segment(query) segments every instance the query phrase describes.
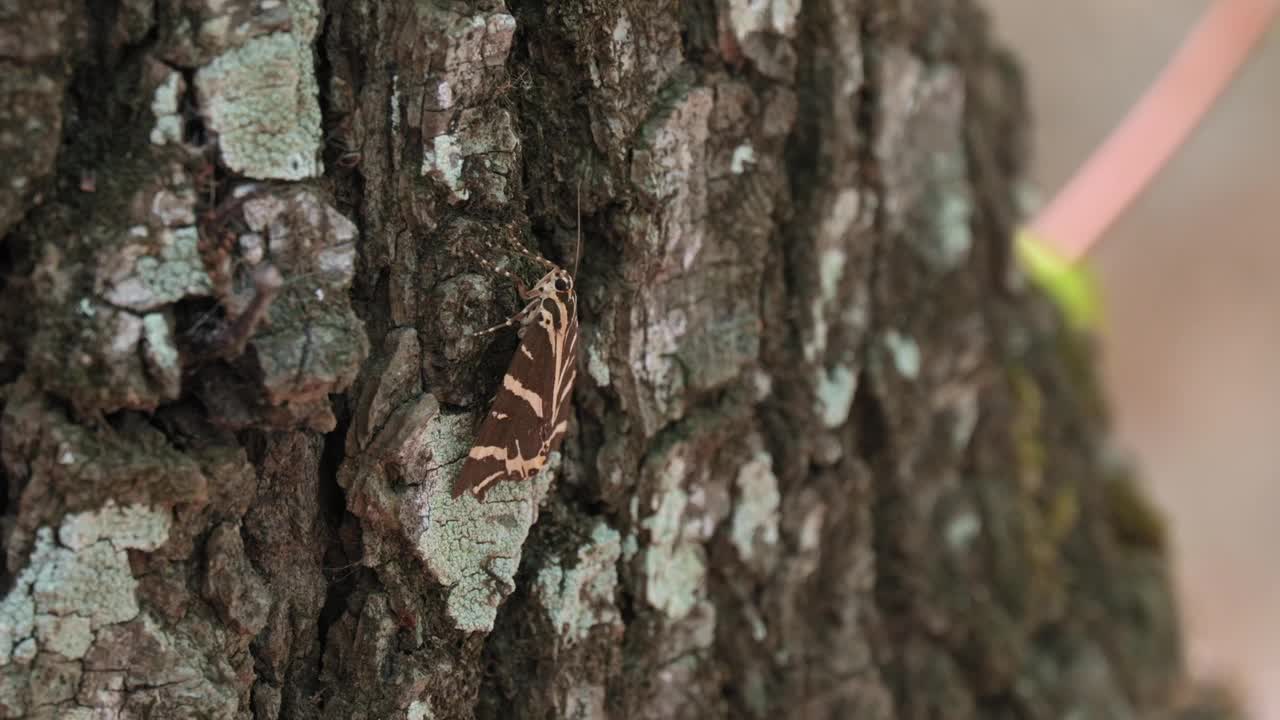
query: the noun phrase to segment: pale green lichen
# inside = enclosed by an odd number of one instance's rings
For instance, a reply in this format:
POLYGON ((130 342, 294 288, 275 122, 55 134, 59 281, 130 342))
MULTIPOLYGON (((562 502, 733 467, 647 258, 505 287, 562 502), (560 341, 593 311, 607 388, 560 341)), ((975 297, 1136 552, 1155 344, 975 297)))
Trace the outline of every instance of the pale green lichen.
POLYGON ((322 171, 319 155, 321 147, 321 119, 310 37, 291 33, 276 33, 251 39, 241 46, 227 51, 197 71, 195 81, 202 111, 209 129, 217 134, 219 150, 226 167, 250 177, 264 179, 298 180, 319 175, 322 171))
POLYGON ((45 526, 37 531, 35 547, 12 589, 0 603, 0 667, 14 661, 30 660, 37 651, 51 651, 72 659, 84 656, 97 630, 108 625, 129 621, 140 613, 135 595, 136 583, 131 570, 126 550, 154 551, 167 541, 171 522, 169 513, 140 505, 119 507, 110 502, 100 510, 68 515, 58 529, 56 542, 53 529, 45 526))
POLYGON ((58 539, 63 545, 74 550, 79 550, 104 540, 118 549, 135 549, 149 552, 157 549, 167 541, 170 527, 170 518, 168 514, 140 505, 118 506, 109 501, 103 508, 97 511, 71 514, 65 517, 58 531, 58 539))
POLYGON ((757 160, 755 152, 753 147, 747 144, 742 144, 735 148, 731 158, 730 168, 732 173, 736 175, 743 174, 746 170, 748 165, 754 165, 757 160))
POLYGON ((752 637, 757 643, 761 643, 768 638, 768 628, 764 620, 760 615, 759 611, 749 605, 745 607, 746 613, 746 617, 752 637))
POLYGON ((571 720, 590 720, 607 717, 606 708, 607 695, 605 686, 588 684, 571 686, 565 693, 563 713, 558 716, 571 720))
POLYGON ((981 532, 982 528, 982 519, 978 514, 969 510, 965 510, 953 517, 948 521, 944 530, 944 536, 947 543, 950 548, 957 551, 963 551, 968 549, 981 532))
POLYGON ((969 178, 967 164, 963 150, 933 154, 931 165, 931 177, 940 187, 933 204, 934 212, 932 216, 934 231, 931 235, 936 238, 936 245, 927 248, 928 254, 941 269, 949 270, 958 267, 968 255, 972 244, 971 220, 973 212, 972 202, 968 192, 969 178))
POLYGON ((13 650, 13 662, 24 665, 28 664, 34 660, 38 651, 36 641, 34 637, 28 637, 21 641, 13 650))
POLYGON ((425 485, 404 504, 402 519, 423 563, 440 584, 449 588, 446 611, 457 627, 466 632, 487 632, 492 629, 499 605, 513 589, 524 541, 538 514, 539 506, 550 486, 559 457, 556 453, 548 467, 531 481, 497 483, 480 503, 469 494, 452 498, 452 486, 473 437, 470 416, 440 414, 429 425, 432 456, 438 463, 433 482, 425 485))
MULTIPOLYGON (((714 91, 705 87, 682 87, 673 89, 671 101, 663 106, 640 130, 639 145, 632 154, 630 179, 639 191, 654 201, 674 202, 672 209, 678 216, 671 219, 680 227, 690 229, 701 228, 701 212, 705 207, 705 179, 703 168, 705 146, 709 133, 708 120, 714 104, 714 91)), ((661 241, 664 237, 657 232, 652 239, 661 241)), ((688 241, 701 242, 701 238, 684 238, 688 241)))
POLYGON ((443 67, 438 69, 439 74, 428 78, 426 110, 444 114, 436 128, 450 127, 449 134, 436 134, 425 141, 420 170, 422 175, 433 178, 447 189, 450 203, 467 200, 475 190, 494 202, 503 203, 509 199, 508 181, 519 172, 515 155, 519 142, 513 117, 504 110, 466 108, 456 114, 446 113, 484 84, 486 69, 503 65, 509 54, 516 26, 514 17, 505 13, 458 15, 449 12, 450 19, 436 18, 432 22, 447 27, 443 51, 443 67), (474 182, 470 189, 464 183, 464 171, 474 182))
POLYGON ((620 622, 620 615, 614 603, 614 594, 618 581, 616 565, 621 554, 621 535, 603 522, 596 525, 588 542, 579 548, 569 568, 562 559, 556 559, 540 571, 536 579, 535 592, 543 606, 554 629, 570 644, 586 638, 593 627, 620 622))
POLYGON ((171 71, 156 89, 150 106, 155 122, 150 134, 151 144, 160 145, 168 143, 179 143, 182 139, 183 124, 179 103, 184 84, 181 75, 175 71, 171 71))
POLYGON ((829 248, 822 253, 819 266, 820 286, 823 299, 827 301, 834 299, 847 261, 847 253, 841 248, 829 248))
POLYGON ((806 362, 816 362, 821 354, 826 350, 829 332, 829 325, 824 301, 820 298, 814 298, 811 303, 811 337, 805 341, 802 349, 806 362))
POLYGON ((389 101, 390 110, 389 117, 390 128, 392 135, 398 137, 400 132, 401 112, 401 91, 399 85, 399 73, 394 71, 391 74, 391 85, 389 101))
POLYGON ((844 240, 860 214, 862 205, 862 197, 857 189, 845 188, 840 191, 832 204, 829 214, 824 218, 820 228, 820 236, 825 244, 830 246, 840 243, 844 240))
POLYGON ((688 466, 678 448, 671 452, 658 476, 658 493, 654 499, 654 511, 642 521, 641 526, 648 531, 649 539, 642 562, 645 579, 645 596, 650 605, 676 620, 686 618, 699 602, 706 575, 704 551, 700 544, 686 539, 685 512, 689 504, 689 496, 681 487, 688 466))
POLYGON ((74 615, 64 616, 42 614, 35 617, 35 632, 40 648, 57 653, 67 658, 74 659, 82 658, 88 650, 93 640, 93 629, 89 618, 74 615))
POLYGON ((811 337, 804 343, 803 350, 805 359, 810 362, 818 360, 827 347, 830 330, 830 322, 827 315, 828 307, 835 298, 847 259, 845 251, 839 248, 830 248, 822 252, 818 268, 820 293, 811 303, 812 328, 811 337))
POLYGON ((887 195, 886 226, 893 232, 902 232, 909 247, 936 272, 949 272, 961 266, 968 256, 973 243, 972 218, 974 205, 964 137, 965 77, 957 68, 940 63, 928 63, 905 48, 887 48, 879 63, 885 122, 877 136, 875 153, 880 158, 884 185, 897 191, 887 195))
POLYGON ((650 395, 638 409, 646 428, 654 429, 661 426, 665 420, 677 417, 683 412, 684 373, 678 357, 682 339, 688 331, 687 315, 683 309, 675 308, 658 317, 648 314, 649 304, 646 300, 631 307, 632 327, 629 364, 639 379, 651 388, 650 395))
POLYGON ((97 281, 103 299, 115 306, 140 313, 151 311, 189 296, 206 296, 212 292, 212 284, 199 254, 199 237, 195 227, 164 228, 154 231, 143 226, 137 226, 129 231, 134 240, 123 246, 99 267, 97 281))
POLYGON ((740 40, 755 32, 789 36, 794 32, 796 21, 802 0, 728 0, 728 9, 727 14, 730 28, 740 40))
MULTIPOLYGON (((34 658, 36 648, 33 640, 35 621, 35 603, 29 592, 34 579, 34 573, 29 565, 18 578, 13 588, 0 604, 0 666, 8 665, 12 661, 27 662, 34 658)), ((38 536, 36 549, 31 558, 31 562, 38 561, 47 549, 49 545, 40 543, 40 539, 48 540, 49 532, 42 536, 38 536)))
POLYGON ((610 42, 608 46, 608 53, 617 63, 604 63, 594 62, 590 64, 589 69, 594 84, 600 86, 603 72, 608 86, 617 87, 624 79, 633 76, 637 63, 637 39, 630 19, 625 10, 618 14, 617 20, 610 34, 610 42))
POLYGON ((79 614, 89 617, 93 627, 128 621, 137 615, 139 610, 134 593, 136 583, 129 570, 127 555, 122 548, 115 548, 108 542, 98 542, 77 551, 58 549, 51 554, 49 562, 40 569, 31 586, 38 616, 43 612, 59 615, 79 614))
MULTIPOLYGON (((185 175, 170 179, 174 186, 157 189, 151 199, 151 214, 154 219, 159 220, 161 226, 169 228, 193 227, 196 221, 196 214, 195 210, 196 198, 194 189, 186 183, 185 175)), ((175 167, 174 173, 181 173, 175 167)))
POLYGON ((828 428, 837 428, 845 423, 851 411, 858 384, 857 376, 849 367, 837 366, 825 370, 821 369, 817 370, 815 379, 816 411, 823 425, 828 428))
POLYGON ((750 384, 757 402, 763 401, 771 395, 773 390, 773 379, 768 373, 761 369, 757 368, 752 371, 750 379, 750 384))
POLYGON ((817 505, 803 518, 798 536, 800 550, 804 552, 811 552, 817 550, 820 545, 822 528, 825 521, 826 510, 825 506, 817 505))
POLYGON ((449 189, 452 201, 466 200, 469 196, 469 192, 463 185, 464 160, 462 147, 453 135, 443 134, 433 138, 431 146, 424 150, 421 168, 421 175, 432 177, 442 183, 449 189))
POLYGON ((639 542, 636 534, 628 534, 624 539, 621 547, 622 553, 622 557, 624 561, 630 563, 639 551, 639 542))
POLYGON ((978 421, 980 413, 979 401, 976 389, 967 388, 964 392, 958 393, 954 400, 949 405, 951 412, 951 436, 953 449, 962 450, 967 447, 972 437, 978 421))
POLYGON ((406 714, 406 720, 434 720, 435 715, 429 702, 422 700, 416 700, 409 705, 406 714))
POLYGON ((113 310, 103 313, 99 326, 110 341, 99 350, 108 358, 120 363, 126 363, 134 357, 137 346, 141 339, 143 323, 141 318, 130 312, 113 310))
POLYGON ((918 378, 921 368, 921 360, 919 347, 911 337, 903 335, 894 330, 888 330, 883 337, 883 343, 899 375, 908 380, 914 380, 918 378))
POLYGON ((742 560, 749 561, 755 558, 757 543, 768 546, 775 545, 778 540, 778 513, 781 500, 776 477, 772 469, 772 456, 766 452, 759 452, 740 468, 734 480, 738 496, 732 517, 730 539, 742 560))
POLYGON ((318 33, 323 13, 323 9, 319 0, 287 0, 290 17, 290 27, 292 33, 306 43, 312 42, 318 33))
POLYGON ((841 192, 832 205, 831 211, 820 226, 819 241, 825 248, 818 255, 819 294, 811 301, 811 335, 804 341, 803 350, 805 360, 815 362, 826 350, 830 328, 828 309, 835 300, 848 258, 847 253, 842 247, 847 241, 846 235, 857 218, 860 205, 860 197, 856 191, 848 189, 841 192))
POLYGON ((588 373, 598 386, 602 387, 606 387, 610 384, 611 378, 609 367, 603 355, 600 347, 595 343, 590 343, 587 348, 587 367, 588 373))
POLYGON ((168 317, 162 313, 149 313, 142 318, 142 349, 150 374, 162 385, 164 398, 175 398, 180 394, 181 384, 181 369, 178 351, 168 317))

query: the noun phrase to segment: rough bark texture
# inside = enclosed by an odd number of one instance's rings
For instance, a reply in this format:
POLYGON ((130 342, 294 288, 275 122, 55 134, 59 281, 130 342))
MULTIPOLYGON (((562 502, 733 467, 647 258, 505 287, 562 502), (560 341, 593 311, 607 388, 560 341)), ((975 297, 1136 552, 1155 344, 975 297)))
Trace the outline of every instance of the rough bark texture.
POLYGON ((8 177, 0 191, 0 442, 5 580, 0 608, 0 718, 860 717, 1125 718, 1166 714, 1178 695, 1180 657, 1159 526, 1122 469, 1109 465, 1087 353, 1007 261, 1023 147, 1024 109, 1015 74, 970 2, 877 0, 369 1, 26 0, 0 6, 0 141, 8 177), (467 337, 517 308, 512 286, 475 263, 471 250, 530 275, 516 244, 572 267, 581 204, 582 261, 577 274, 583 331, 575 427, 555 473, 497 487, 484 503, 449 497, 451 481, 514 342, 510 335, 467 337))

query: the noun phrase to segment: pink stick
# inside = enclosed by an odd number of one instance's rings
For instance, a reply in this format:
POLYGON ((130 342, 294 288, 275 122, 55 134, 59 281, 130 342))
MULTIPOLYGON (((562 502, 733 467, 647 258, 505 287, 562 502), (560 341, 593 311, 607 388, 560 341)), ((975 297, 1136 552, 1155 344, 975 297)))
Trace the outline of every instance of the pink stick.
POLYGON ((1217 0, 1205 13, 1165 69, 1123 121, 1033 222, 1032 230, 1072 262, 1078 260, 1136 197, 1191 133, 1242 64, 1280 8, 1280 0, 1217 0))

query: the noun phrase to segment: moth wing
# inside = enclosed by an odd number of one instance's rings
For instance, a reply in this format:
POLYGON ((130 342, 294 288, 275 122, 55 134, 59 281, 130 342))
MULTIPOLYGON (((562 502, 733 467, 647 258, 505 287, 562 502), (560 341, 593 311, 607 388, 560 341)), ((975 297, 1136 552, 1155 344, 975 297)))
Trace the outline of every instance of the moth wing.
POLYGON ((552 384, 554 395, 552 417, 546 428, 545 442, 545 453, 549 455, 557 450, 565 437, 572 406, 571 400, 577 372, 577 353, 578 323, 572 297, 565 307, 569 308, 568 321, 564 329, 554 338, 561 349, 558 356, 559 361, 552 384))
POLYGON ((544 442, 548 436, 554 410, 549 396, 556 370, 551 333, 537 323, 527 325, 520 343, 496 393, 453 488, 454 498, 469 490, 479 499, 483 499, 489 488, 501 481, 525 479, 536 474, 545 463, 544 442))

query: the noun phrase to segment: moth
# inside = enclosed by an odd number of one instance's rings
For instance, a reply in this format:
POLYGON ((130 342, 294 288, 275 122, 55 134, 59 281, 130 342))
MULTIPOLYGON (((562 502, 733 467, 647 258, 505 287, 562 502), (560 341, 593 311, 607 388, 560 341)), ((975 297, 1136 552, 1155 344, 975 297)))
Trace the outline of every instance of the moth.
POLYGON ((518 278, 512 276, 525 306, 505 322, 476 334, 482 334, 519 324, 519 345, 483 420, 476 440, 465 460, 452 492, 455 499, 467 491, 481 501, 490 488, 502 481, 532 479, 543 469, 552 453, 558 449, 567 431, 572 393, 575 384, 578 334, 577 301, 572 274, 542 257, 526 255, 546 268, 545 274, 530 288, 526 289, 518 278))

